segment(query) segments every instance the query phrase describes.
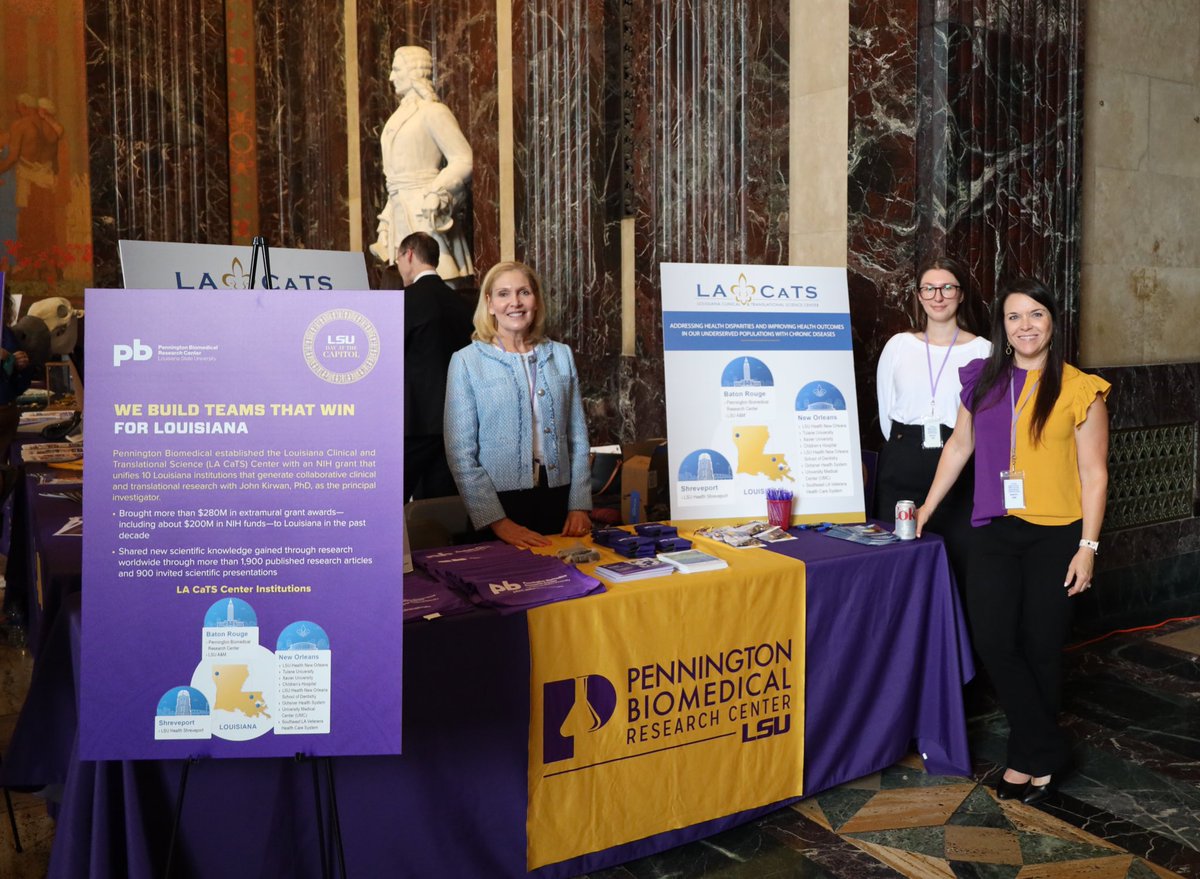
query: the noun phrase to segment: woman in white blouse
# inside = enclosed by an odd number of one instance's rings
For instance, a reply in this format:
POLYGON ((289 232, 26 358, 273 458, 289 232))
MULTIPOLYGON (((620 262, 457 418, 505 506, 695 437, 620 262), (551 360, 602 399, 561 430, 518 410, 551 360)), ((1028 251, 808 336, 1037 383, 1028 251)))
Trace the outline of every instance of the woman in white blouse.
MULTIPOLYGON (((931 259, 921 267, 913 294, 913 315, 917 330, 897 334, 886 343, 876 367, 880 426, 885 440, 880 456, 876 482, 874 516, 885 521, 894 519, 896 501, 904 499, 921 506, 934 476, 943 445, 955 423, 960 401, 959 367, 990 354, 991 344, 971 331, 974 303, 967 272, 960 262, 945 256, 931 259)), ((925 529, 943 536, 958 582, 963 583, 972 496, 969 474, 960 479, 925 529)))

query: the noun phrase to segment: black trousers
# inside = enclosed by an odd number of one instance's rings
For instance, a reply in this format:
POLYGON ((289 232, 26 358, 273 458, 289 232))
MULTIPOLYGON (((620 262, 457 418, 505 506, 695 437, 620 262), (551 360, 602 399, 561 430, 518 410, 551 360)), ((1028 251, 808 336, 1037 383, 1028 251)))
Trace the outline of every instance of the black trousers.
POLYGON ((1010 724, 1007 767, 1035 776, 1048 775, 1063 767, 1071 756, 1068 742, 1057 722, 1061 692, 1061 654, 1069 629, 1072 605, 1063 584, 1081 535, 1081 521, 1063 526, 1036 525, 1012 516, 1000 517, 975 530, 967 584, 967 607, 975 648, 991 678, 999 702, 1010 724))
POLYGON ((404 442, 404 483, 405 501, 457 495, 458 491, 446 459, 443 435, 426 435, 406 436, 404 442))
MULTIPOLYGON (((566 520, 570 498, 570 484, 554 488, 548 487, 545 467, 540 467, 538 485, 530 489, 498 492, 498 497, 507 517, 522 526, 542 535, 561 534, 566 520)), ((489 527, 476 532, 476 540, 482 541, 497 539, 489 527)))
MULTIPOLYGON (((923 504, 937 468, 942 449, 926 449, 922 447, 922 426, 893 423, 890 438, 881 451, 878 465, 873 517, 888 522, 894 521, 896 503, 903 499, 912 500, 919 506, 923 504)), ((945 541, 949 560, 960 590, 964 589, 971 536, 970 518, 973 502, 973 462, 969 460, 967 466, 926 526, 927 530, 941 536, 945 541)), ((947 440, 952 430, 942 425, 942 441, 947 440)))

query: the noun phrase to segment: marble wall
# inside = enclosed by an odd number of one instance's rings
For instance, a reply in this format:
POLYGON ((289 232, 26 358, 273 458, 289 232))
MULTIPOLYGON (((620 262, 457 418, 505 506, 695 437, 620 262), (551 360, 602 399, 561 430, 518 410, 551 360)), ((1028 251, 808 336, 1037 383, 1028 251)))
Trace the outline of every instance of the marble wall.
POLYGON ((1083 290, 1089 306, 1084 314, 1082 356, 1086 364, 1101 366, 1200 361, 1200 339, 1193 329, 1200 320, 1200 26, 1200 5, 1194 0, 1163 0, 1133 4, 1110 0, 1093 2, 1088 16, 1085 109, 1083 290))
POLYGON ((659 263, 664 262, 717 262, 786 263, 788 238, 788 7, 765 0, 651 0, 623 4, 637 26, 631 46, 630 82, 622 84, 633 109, 622 118, 632 144, 632 162, 625 168, 635 226, 637 356, 621 362, 618 437, 664 435, 659 263))
POLYGON ((343 17, 340 5, 322 0, 295 0, 285 3, 254 3, 254 90, 257 130, 258 232, 273 246, 345 250, 349 246, 346 118, 343 17))
POLYGON ((1064 298, 1065 334, 1070 352, 1075 352, 1078 285, 1080 110, 1082 13, 1080 0, 977 2, 941 0, 857 0, 851 3, 850 82, 849 277, 864 438, 871 447, 883 441, 875 422, 874 363, 887 337, 910 327, 909 300, 917 266, 930 253, 947 252, 968 264, 979 301, 989 301, 1002 279, 1026 273, 1042 277, 1064 298))
POLYGON ((595 437, 611 438, 617 423, 621 317, 619 274, 620 164, 619 91, 614 63, 619 63, 620 21, 626 5, 615 2, 578 3, 573 0, 517 0, 512 11, 513 144, 515 253, 540 272, 546 289, 549 323, 558 338, 575 348, 589 422, 595 437))
MULTIPOLYGON (((1200 27, 1200 5, 1194 0, 1162 0, 1141 4, 1099 0, 1088 5, 1085 57, 1081 307, 1081 359, 1115 384, 1110 405, 1114 428, 1200 423, 1200 343, 1194 329, 1200 320, 1200 27)), ((1192 611, 1200 586, 1200 517, 1105 534, 1106 549, 1098 561, 1098 589, 1080 611, 1099 622, 1142 612, 1150 622, 1164 608, 1179 606, 1192 611)))
POLYGON ((789 207, 789 263, 795 265, 845 266, 847 262, 847 202, 849 119, 849 5, 843 0, 811 0, 791 3, 789 77, 790 116, 789 207))
POLYGON ((218 0, 205 0, 170 6, 167 14, 156 0, 100 0, 86 5, 86 40, 93 223, 94 282, 98 286, 121 286, 117 242, 120 238, 224 243, 230 241, 229 166, 227 135, 224 4, 218 0))

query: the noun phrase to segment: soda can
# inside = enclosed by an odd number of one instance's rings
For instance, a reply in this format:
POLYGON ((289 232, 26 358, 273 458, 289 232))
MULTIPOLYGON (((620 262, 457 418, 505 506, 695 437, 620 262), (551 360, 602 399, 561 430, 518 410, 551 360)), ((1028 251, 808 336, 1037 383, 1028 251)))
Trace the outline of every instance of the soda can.
POLYGON ((913 500, 901 500, 896 503, 895 514, 895 526, 894 533, 902 540, 911 540, 916 538, 916 506, 913 500))

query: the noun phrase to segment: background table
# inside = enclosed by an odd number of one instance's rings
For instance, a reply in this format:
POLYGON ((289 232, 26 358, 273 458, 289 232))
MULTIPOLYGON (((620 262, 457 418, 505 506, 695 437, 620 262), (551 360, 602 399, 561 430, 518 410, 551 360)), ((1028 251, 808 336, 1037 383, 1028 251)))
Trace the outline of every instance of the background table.
MULTIPOLYGON (((735 825, 778 807, 778 802, 525 873, 526 768, 529 707, 529 647, 525 617, 477 613, 410 625, 405 633, 404 753, 401 757, 339 758, 333 761, 347 868, 350 876, 567 877, 641 856, 735 825)), ((807 666, 805 786, 807 795, 891 765, 916 743, 932 772, 969 772, 960 685, 973 674, 962 616, 940 542, 927 538, 914 544, 869 549, 806 532, 780 550, 807 560, 807 666)), ((57 877, 151 877, 162 873, 182 763, 151 761, 120 763, 80 762, 73 733, 76 700, 62 695, 75 685, 80 625, 78 599, 70 599, 38 660, 39 670, 4 766, 11 782, 65 785, 49 875, 57 877), (30 743, 61 752, 30 761, 30 743)), ((179 876, 320 876, 311 763, 237 759, 201 762, 192 768, 183 812, 179 876)), ((729 569, 731 590, 737 588, 737 567, 729 569)))
MULTIPOLYGON (((66 491, 82 489, 80 484, 55 486, 39 485, 37 473, 50 472, 63 477, 78 475, 66 470, 50 468, 43 464, 22 464, 25 475, 17 487, 12 500, 12 525, 7 573, 7 588, 22 591, 27 607, 27 644, 36 658, 41 651, 42 643, 48 636, 66 596, 80 590, 82 544, 80 536, 56 536, 56 532, 73 516, 82 516, 82 505, 77 501, 48 496, 66 491)), ((39 436, 20 435, 11 448, 11 463, 21 464, 20 449, 25 444, 45 441, 39 436)))

